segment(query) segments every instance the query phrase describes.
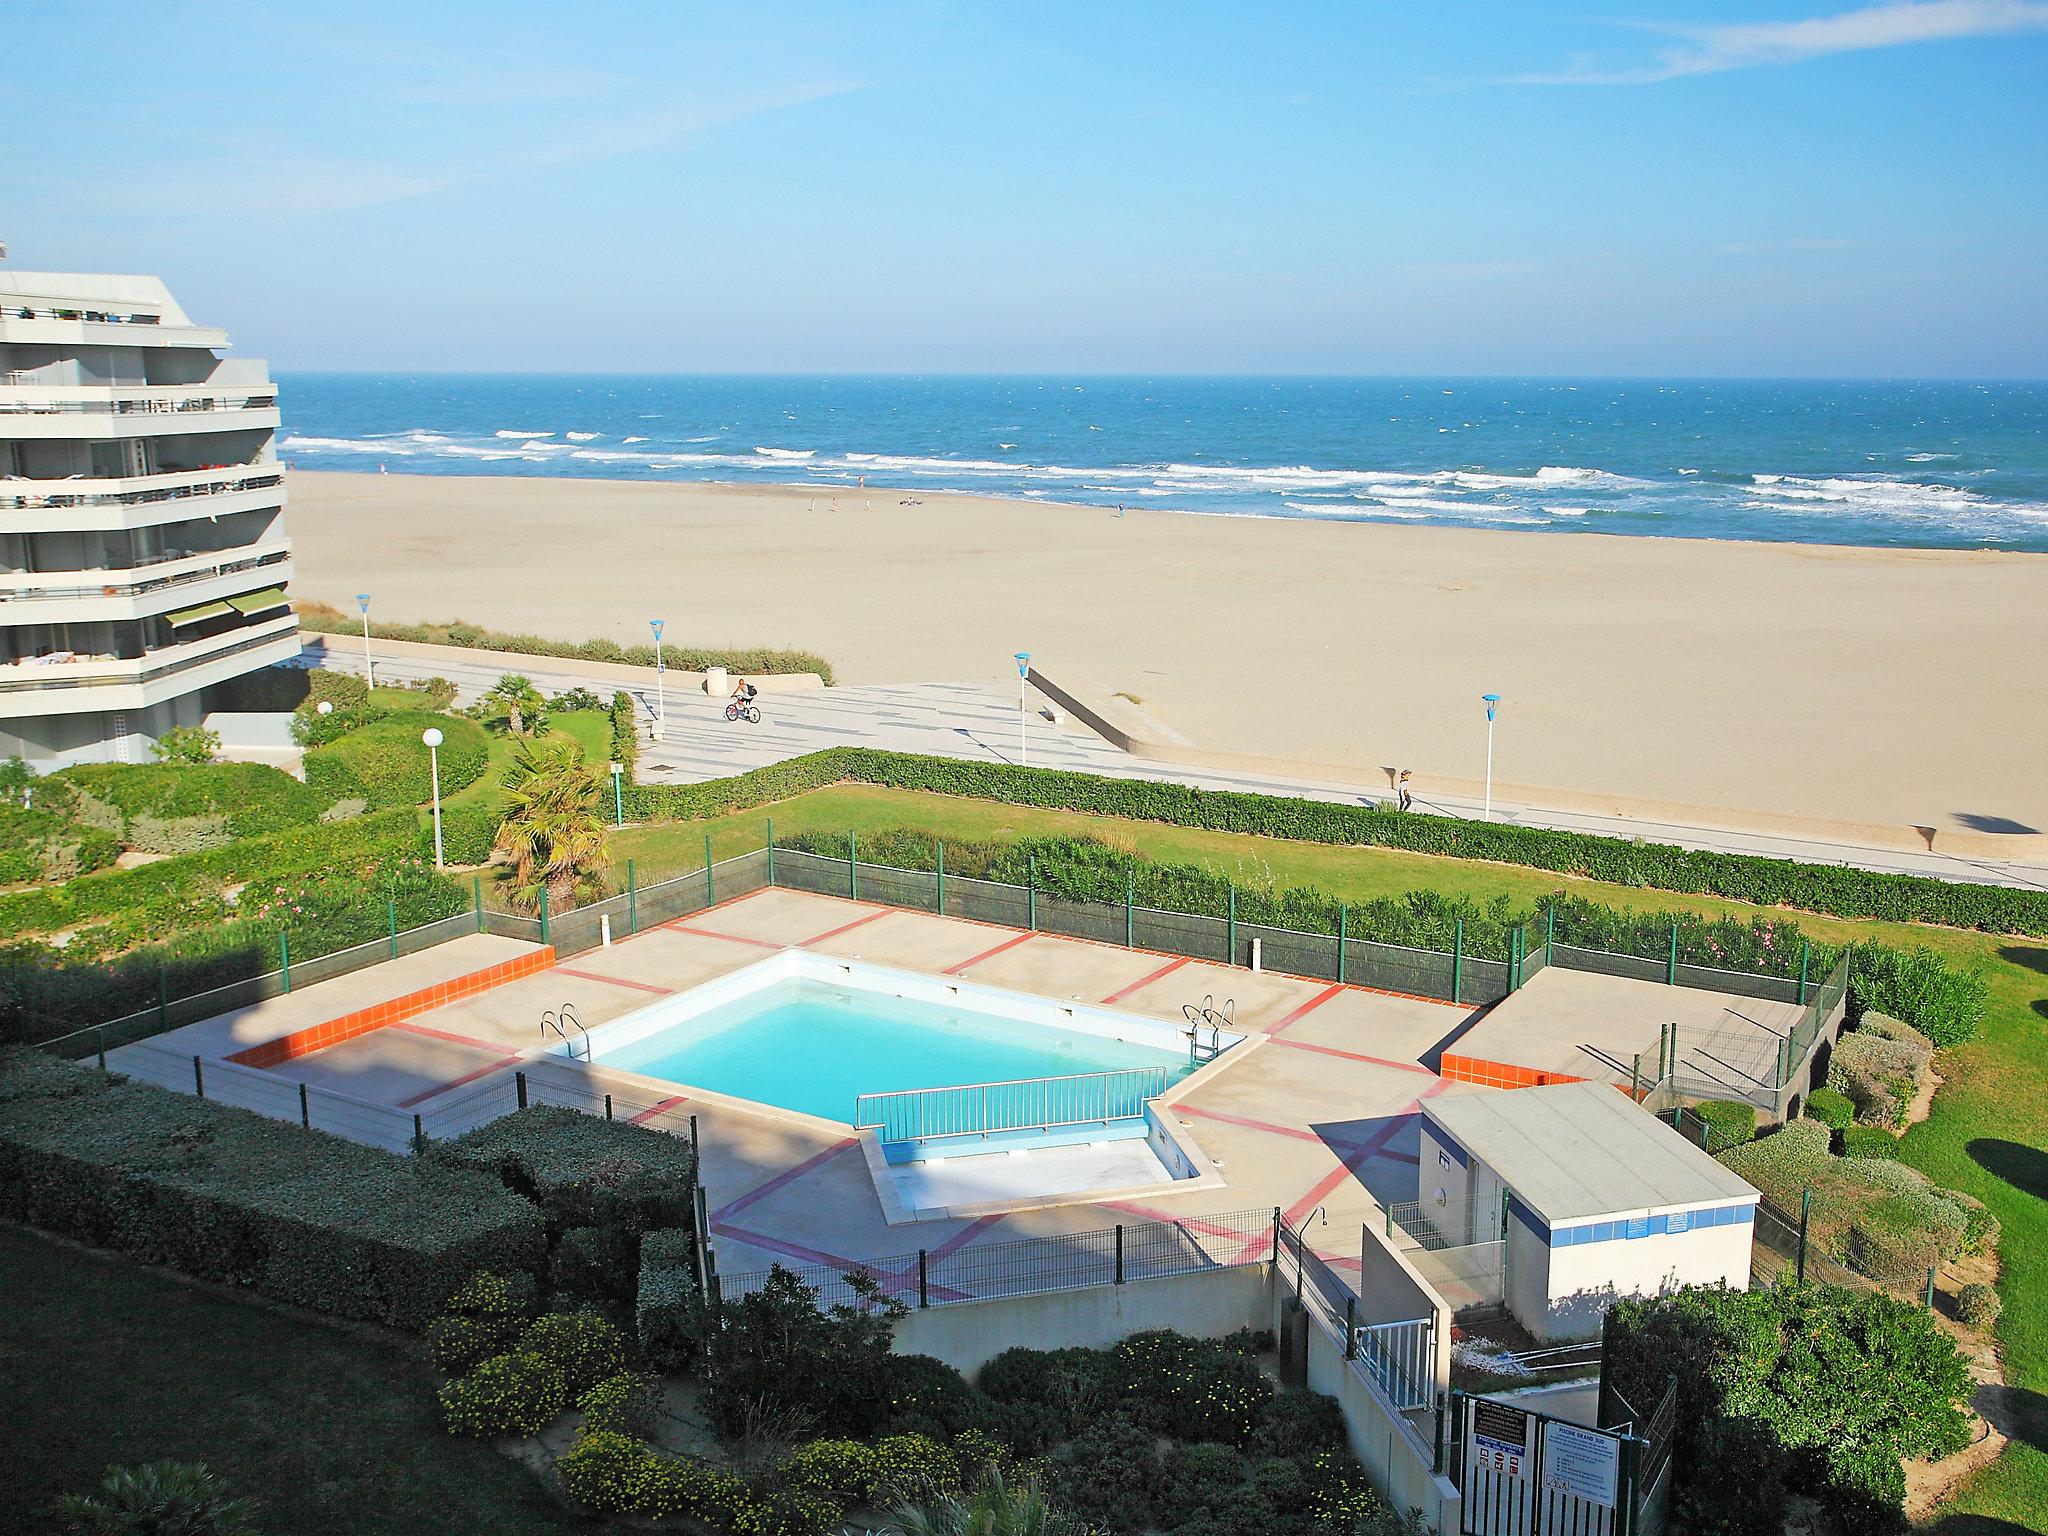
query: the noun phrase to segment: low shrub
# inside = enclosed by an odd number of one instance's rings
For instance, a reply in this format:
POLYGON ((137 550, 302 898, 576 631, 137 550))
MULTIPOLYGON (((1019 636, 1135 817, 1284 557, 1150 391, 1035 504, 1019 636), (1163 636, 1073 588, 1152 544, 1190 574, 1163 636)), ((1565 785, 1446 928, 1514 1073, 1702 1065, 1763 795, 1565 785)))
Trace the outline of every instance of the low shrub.
POLYGON ((443 1385, 439 1393, 446 1425, 451 1433, 488 1438, 507 1435, 536 1436, 565 1411, 570 1395, 560 1365, 538 1354, 518 1353, 490 1357, 464 1375, 443 1385))
POLYGON ((616 1326, 594 1313, 548 1313, 533 1320, 520 1335, 516 1352, 547 1361, 560 1372, 567 1392, 573 1396, 599 1381, 619 1374, 625 1367, 625 1339, 616 1326))
POLYGON ((316 668, 304 673, 307 691, 294 707, 290 728, 294 741, 303 747, 318 747, 339 739, 346 734, 383 716, 383 712, 371 705, 369 688, 365 680, 346 673, 316 668), (330 706, 323 712, 320 705, 330 706))
POLYGON ((0 1217, 318 1311, 413 1330, 423 1328, 480 1268, 506 1273, 530 1269, 542 1253, 543 1223, 531 1205, 482 1175, 403 1157, 215 1102, 60 1064, 24 1048, 0 1048, 0 1083, 8 1111, 0 1120, 0 1217))
POLYGON ((107 829, 78 823, 68 816, 44 809, 24 808, 17 803, 0 803, 0 885, 39 881, 66 881, 112 864, 121 850, 118 837, 107 829))
POLYGON ((874 1498, 880 1475, 880 1459, 875 1447, 857 1440, 840 1438, 813 1440, 797 1447, 777 1466, 776 1477, 790 1487, 821 1495, 844 1504, 866 1503, 874 1498))
POLYGON ((1834 1044, 1828 1068, 1827 1086, 1851 1100, 1859 1123, 1895 1126, 1903 1122, 1906 1108, 1918 1091, 1926 1063, 1911 1045, 1858 1030, 1846 1032, 1834 1044))
POLYGON ((807 1489, 788 1486, 754 1489, 732 1473, 689 1458, 663 1455, 629 1434, 604 1429, 579 1433, 570 1450, 555 1460, 554 1469, 566 1494, 578 1503, 602 1513, 661 1520, 683 1517, 732 1536, 822 1536, 836 1527, 842 1514, 839 1502, 807 1489))
POLYGON ((1863 1160, 1878 1159, 1898 1159, 1901 1155, 1901 1139, 1889 1129, 1876 1126, 1861 1126, 1851 1124, 1841 1129, 1841 1153, 1843 1157, 1863 1160))
POLYGON ((873 1281, 859 1274, 850 1277, 856 1300, 820 1309, 816 1290, 777 1265, 762 1288, 724 1302, 707 1329, 701 1374, 703 1408, 712 1425, 724 1436, 737 1439, 764 1414, 785 1416, 823 1435, 859 1433, 873 1424, 876 1404, 886 1398, 893 1328, 906 1309, 896 1298, 882 1296, 873 1281))
POLYGON ((1806 1101, 1805 1114, 1834 1131, 1842 1131, 1853 1123, 1855 1116, 1855 1106, 1846 1095, 1831 1088, 1823 1087, 1812 1090, 1806 1101))
POLYGON ((1266 1458, 1296 1458, 1312 1453, 1339 1449, 1346 1444, 1346 1429, 1340 1406, 1334 1398, 1301 1386, 1283 1386, 1274 1395, 1250 1442, 1253 1453, 1266 1458))
POLYGON ((162 1461, 134 1467, 109 1466, 96 1492, 89 1495, 66 1495, 59 1499, 54 1512, 57 1527, 76 1536, 225 1536, 255 1536, 258 1502, 229 1494, 226 1483, 202 1464, 162 1461))
POLYGON ((606 708, 605 702, 590 688, 579 685, 546 698, 546 712, 552 715, 571 712, 595 712, 606 708))
POLYGON ((874 1474, 869 1497, 872 1502, 907 1502, 955 1491, 960 1487, 960 1465, 949 1446, 921 1434, 890 1435, 875 1444, 874 1474))
POLYGON ((575 1398, 575 1405, 580 1415, 579 1433, 616 1432, 643 1438, 652 1432, 655 1424, 658 1385, 653 1378, 630 1371, 622 1371, 590 1384, 575 1398))
POLYGON ((1802 1191, 1822 1181, 1831 1167, 1829 1130, 1822 1122, 1802 1118, 1723 1154, 1720 1161, 1779 1205, 1797 1210, 1802 1191))
MULTIPOLYGON (((305 783, 332 799, 359 797, 375 808, 425 805, 433 794, 430 753, 421 740, 423 716, 413 711, 370 722, 304 754, 305 783)), ((431 722, 445 737, 438 751, 441 795, 446 798, 481 778, 489 762, 489 740, 481 725, 460 715, 436 715, 431 722)))
POLYGON ((531 1310, 531 1277, 521 1277, 523 1285, 491 1271, 480 1271, 450 1297, 444 1313, 429 1324, 424 1337, 431 1357, 442 1370, 459 1376, 487 1358, 509 1352, 518 1340, 531 1310))
MULTIPOLYGON (((457 866, 477 866, 489 862, 496 842, 502 812, 496 806, 466 804, 454 806, 444 806, 442 814, 442 836, 443 858, 447 864, 457 866)), ((422 822, 419 844, 422 857, 432 854, 433 831, 431 820, 422 822)))
POLYGON ((622 689, 613 694, 609 707, 610 733, 610 759, 623 765, 625 782, 632 783, 640 749, 637 706, 631 693, 622 689))
POLYGON ((1749 1142, 1755 1138, 1757 1126, 1757 1112, 1753 1105, 1742 1102, 1708 1100, 1694 1106, 1695 1113, 1707 1123, 1709 1144, 1716 1150, 1749 1142))
POLYGON ((1250 1443, 1270 1405, 1274 1391, 1251 1356, 1210 1342, 1169 1331, 1148 1331, 1132 1335, 1111 1348, 1111 1366, 1120 1376, 1121 1408, 1138 1423, 1190 1441, 1214 1441, 1236 1446, 1250 1443))
POLYGON ((635 1329, 643 1356, 657 1369, 670 1372, 688 1370, 702 1349, 709 1318, 696 1279, 694 1233, 686 1228, 647 1231, 642 1237, 640 1270, 635 1302, 635 1329))
POLYGON ((179 765, 200 765, 214 763, 221 746, 221 739, 218 733, 201 726, 176 726, 166 730, 152 747, 152 755, 160 763, 179 765))
POLYGON ((2001 1311, 2001 1303, 1995 1288, 1985 1283, 1974 1282, 1963 1286, 1957 1297, 1957 1314, 1960 1320, 1972 1328, 1985 1329, 1996 1323, 2001 1311))
POLYGON ((966 1432, 995 1433, 1000 1421, 996 1404, 985 1394, 967 1382, 960 1372, 941 1361, 926 1355, 892 1355, 887 1363, 885 1388, 891 1427, 950 1440, 966 1432))
POLYGON ((197 764, 81 764, 58 771, 48 782, 67 786, 78 795, 76 815, 115 832, 127 846, 150 852, 171 853, 194 851, 190 848, 169 845, 187 823, 218 822, 221 841, 262 836, 316 823, 332 798, 272 765, 235 762, 197 764))

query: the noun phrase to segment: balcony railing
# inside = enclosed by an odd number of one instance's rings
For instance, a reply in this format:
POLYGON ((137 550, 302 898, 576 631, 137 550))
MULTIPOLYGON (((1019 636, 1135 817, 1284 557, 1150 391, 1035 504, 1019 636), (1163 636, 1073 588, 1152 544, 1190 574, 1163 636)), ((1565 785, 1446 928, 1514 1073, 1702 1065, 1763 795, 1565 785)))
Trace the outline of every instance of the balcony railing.
POLYGON ((155 312, 135 311, 124 313, 103 310, 6 302, 0 305, 0 319, 78 321, 113 324, 156 325, 163 323, 161 315, 155 312))
POLYGON ((290 546, 280 541, 253 552, 247 549, 219 552, 210 556, 185 554, 158 556, 127 569, 87 572, 0 573, 0 603, 28 603, 49 600, 140 595, 285 563, 290 557, 290 546), (175 564, 178 569, 162 569, 175 564))
POLYGON ((154 649, 137 658, 73 655, 24 660, 0 665, 0 694, 141 684, 264 646, 294 633, 296 616, 288 614, 231 630, 222 634, 154 649))
POLYGON ((133 394, 81 400, 19 400, 0 397, 0 415, 48 416, 53 415, 153 415, 235 411, 274 408, 277 402, 274 390, 268 393, 234 394, 133 394))
POLYGON ((79 488, 102 483, 94 480, 30 481, 0 481, 0 510, 31 510, 136 506, 181 499, 219 496, 282 486, 284 473, 276 465, 248 466, 220 466, 194 471, 168 471, 156 476, 132 477, 106 483, 131 487, 123 490, 79 488), (30 491, 27 485, 47 485, 63 489, 30 491), (180 478, 174 483, 141 483, 167 481, 173 476, 198 476, 203 478, 180 478))

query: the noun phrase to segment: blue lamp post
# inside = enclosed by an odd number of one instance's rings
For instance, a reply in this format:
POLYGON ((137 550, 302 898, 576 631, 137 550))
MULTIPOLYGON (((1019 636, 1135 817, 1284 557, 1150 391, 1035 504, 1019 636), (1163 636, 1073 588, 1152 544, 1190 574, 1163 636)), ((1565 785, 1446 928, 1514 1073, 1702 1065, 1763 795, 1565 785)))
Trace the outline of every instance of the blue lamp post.
POLYGON ((1020 766, 1028 766, 1028 723, 1026 692, 1030 661, 1030 652, 1020 652, 1014 655, 1020 681, 1019 696, 1020 766))
POLYGON ((1494 692, 1481 695, 1485 705, 1488 725, 1484 809, 1484 820, 1491 821, 1491 782, 1493 767, 1493 729, 1498 707, 1502 696, 1494 692))
POLYGON ((371 650, 371 641, 368 615, 370 596, 367 592, 356 595, 362 619, 363 638, 365 653, 366 685, 374 688, 374 671, 371 650))
POLYGON ((666 714, 665 709, 665 671, 662 633, 666 622, 661 619, 654 619, 649 621, 654 638, 657 655, 657 705, 656 720, 653 731, 654 739, 658 742, 665 739, 666 714))

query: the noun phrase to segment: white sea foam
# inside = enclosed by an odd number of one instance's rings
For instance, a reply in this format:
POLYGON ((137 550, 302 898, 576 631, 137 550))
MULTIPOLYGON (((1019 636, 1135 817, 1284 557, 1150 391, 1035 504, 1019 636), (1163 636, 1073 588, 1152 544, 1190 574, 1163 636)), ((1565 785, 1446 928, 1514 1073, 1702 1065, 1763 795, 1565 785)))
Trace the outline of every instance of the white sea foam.
POLYGON ((1583 517, 1588 515, 1591 509, 1586 507, 1547 505, 1542 509, 1553 516, 1566 517, 1583 517))
POLYGON ((629 444, 642 443, 650 440, 644 436, 628 436, 623 439, 624 443, 629 444))
POLYGON ((816 450, 796 450, 758 446, 753 449, 755 454, 768 458, 781 461, 801 462, 810 460, 815 457, 816 450))
POLYGON ((554 433, 535 430, 524 430, 502 429, 495 432, 494 436, 501 439, 514 439, 527 440, 552 437, 554 433))
POLYGON ((1953 459, 1959 456, 1952 453, 1919 452, 1907 456, 1907 462, 1921 463, 1953 459))
POLYGON ((564 434, 568 440, 579 442, 586 442, 595 440, 603 434, 592 432, 584 432, 570 431, 564 434))

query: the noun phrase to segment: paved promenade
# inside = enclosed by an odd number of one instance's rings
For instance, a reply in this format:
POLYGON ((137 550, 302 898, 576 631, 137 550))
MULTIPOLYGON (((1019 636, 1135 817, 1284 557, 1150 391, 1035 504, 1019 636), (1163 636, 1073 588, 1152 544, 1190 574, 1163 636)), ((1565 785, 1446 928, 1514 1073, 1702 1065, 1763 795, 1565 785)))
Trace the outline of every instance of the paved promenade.
MULTIPOLYGON (((829 747, 854 745, 983 761, 1017 762, 1020 750, 1016 694, 1004 689, 962 684, 911 684, 762 694, 760 726, 725 721, 722 701, 709 700, 697 687, 678 684, 665 690, 667 725, 664 742, 645 746, 639 773, 646 782, 693 782, 718 778, 829 747)), ((1786 836, 1593 815, 1496 802, 1492 812, 1499 821, 1951 880, 2048 889, 2048 868, 2036 865, 1871 847, 1786 836)), ((1028 762, 1035 766, 1348 803, 1369 803, 1385 798, 1384 788, 1233 772, 1139 759, 1124 753, 1069 719, 1055 724, 1035 714, 1029 720, 1028 762)), ((463 703, 483 693, 508 669, 523 672, 548 694, 583 685, 608 693, 609 688, 571 670, 550 670, 549 659, 478 653, 476 661, 379 660, 379 676, 392 681, 440 675, 457 684, 463 703)), ((1425 785, 1417 796, 1418 812, 1477 818, 1483 808, 1475 798, 1435 795, 1425 785)), ((361 674, 362 658, 339 647, 307 653, 325 666, 361 674)), ((651 684, 630 689, 651 721, 658 701, 651 684)))

